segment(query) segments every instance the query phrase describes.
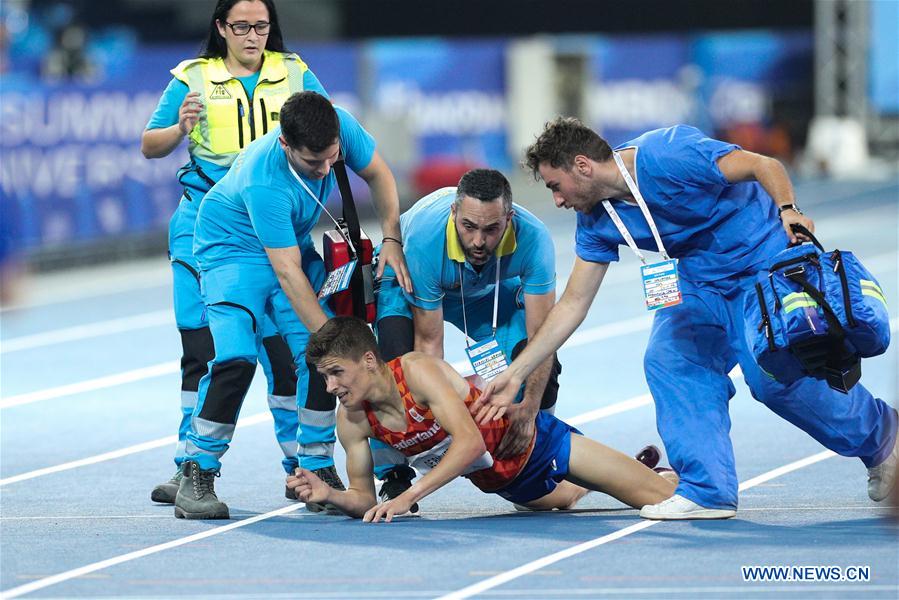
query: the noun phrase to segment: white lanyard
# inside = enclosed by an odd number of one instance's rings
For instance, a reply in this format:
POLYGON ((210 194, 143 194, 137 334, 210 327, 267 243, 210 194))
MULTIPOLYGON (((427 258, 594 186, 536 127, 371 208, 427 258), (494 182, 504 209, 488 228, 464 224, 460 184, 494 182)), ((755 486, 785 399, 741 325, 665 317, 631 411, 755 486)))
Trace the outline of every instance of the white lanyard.
POLYGON ((291 173, 305 190, 334 222, 336 229, 348 244, 354 256, 358 256, 355 248, 349 237, 343 234, 343 229, 337 221, 306 183, 297 173, 294 169, 285 152, 285 158, 291 173))
MULTIPOLYGON (((645 201, 637 185, 626 168, 623 161, 618 152, 613 152, 614 159, 631 193, 634 197, 649 226, 658 248, 664 260, 669 259, 656 226, 645 201)), ((602 204, 628 245, 641 261, 645 265, 647 261, 609 200, 603 200, 602 204)))
MULTIPOLYGON (((499 287, 500 275, 501 257, 496 256, 496 273, 494 299, 492 327, 494 338, 497 331, 499 287)), ((462 305, 464 333, 466 338, 466 347, 470 347, 472 339, 468 336, 464 294, 464 284, 462 263, 459 263, 460 285, 460 292, 462 305)))

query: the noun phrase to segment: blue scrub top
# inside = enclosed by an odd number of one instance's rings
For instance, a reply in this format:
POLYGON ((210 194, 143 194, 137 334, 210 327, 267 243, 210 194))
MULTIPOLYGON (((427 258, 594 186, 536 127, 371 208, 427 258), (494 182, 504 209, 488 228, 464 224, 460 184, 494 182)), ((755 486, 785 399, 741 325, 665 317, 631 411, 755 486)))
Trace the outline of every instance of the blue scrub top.
POLYGON ((478 272, 464 259, 450 215, 456 192, 456 187, 448 187, 436 191, 421 199, 400 218, 406 260, 414 290, 412 295, 405 293, 408 303, 425 310, 434 310, 442 306, 443 299, 461 302, 460 275, 464 278, 464 294, 466 303, 494 293, 496 274, 497 255, 500 255, 500 280, 520 278, 524 293, 540 295, 555 291, 555 254, 552 239, 546 227, 538 218, 521 206, 513 204, 515 212, 512 221, 494 255, 478 272))
MULTIPOLYGON (((278 140, 281 130, 279 126, 252 143, 237 158, 228 172, 206 195, 200 207, 194 234, 194 253, 201 268, 205 269, 228 263, 270 264, 264 248, 313 247, 310 231, 318 222, 322 209, 296 179, 289 169, 286 156, 278 140)), ((352 115, 340 107, 335 107, 340 121, 340 144, 347 166, 357 173, 368 166, 374 154, 376 142, 352 115)), ((332 170, 323 180, 310 179, 298 173, 321 202, 325 202, 337 181, 332 170)))
MULTIPOLYGON (((717 280, 757 270, 767 259, 786 247, 788 241, 779 219, 775 203, 758 182, 728 183, 715 162, 740 146, 708 138, 695 127, 679 125, 648 132, 616 149, 635 148, 636 182, 647 204, 669 255, 679 259, 679 274, 686 279, 699 282, 717 280)), ((618 261, 618 246, 627 244, 600 202, 590 213, 577 215, 576 253, 582 260, 594 262, 618 261)), ((654 252, 658 250, 646 220, 636 205, 613 199, 612 203, 640 249, 654 252)))

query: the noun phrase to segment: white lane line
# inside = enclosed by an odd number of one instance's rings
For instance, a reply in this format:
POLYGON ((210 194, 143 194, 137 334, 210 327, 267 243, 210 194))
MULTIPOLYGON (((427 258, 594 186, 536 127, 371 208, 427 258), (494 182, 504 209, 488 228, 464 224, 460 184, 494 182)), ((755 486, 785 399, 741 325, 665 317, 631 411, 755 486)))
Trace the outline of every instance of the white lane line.
MULTIPOLYGON (((98 455, 24 473, 6 478, 0 480, 0 487, 9 484, 28 480, 43 476, 119 458, 132 454, 168 445, 174 445, 177 441, 177 436, 172 435, 98 455)), ((648 404, 643 400, 649 394, 643 394, 603 408, 576 416, 566 422, 574 424, 581 424, 637 408, 648 404)), ((240 418, 237 428, 246 427, 266 422, 271 422, 272 418, 270 412, 264 412, 240 418)), ((457 369, 470 365, 466 362, 461 361, 452 365, 457 369)))
MULTIPOLYGON (((568 558, 643 530, 663 522, 664 521, 642 521, 608 535, 594 539, 544 557, 462 589, 440 597, 438 600, 459 600, 479 594, 498 586, 568 558)), ((740 484, 739 490, 744 491, 762 483, 824 460, 837 455, 831 451, 827 450, 777 468, 740 484)))
MULTIPOLYGON (((174 324, 174 315, 172 309, 166 309, 111 320, 80 325, 2 340, 0 340, 0 354, 34 348, 134 330, 174 324)), ((865 260, 866 266, 875 273, 897 268, 897 254, 892 252, 877 255, 865 260)), ((634 277, 628 277, 624 280, 614 282, 617 284, 629 282, 634 277)), ((575 334, 572 339, 580 335, 589 335, 589 331, 575 334)), ((628 326, 622 323, 626 334, 628 326)), ((644 317, 648 320, 652 317, 644 317)))
MULTIPOLYGON (((180 361, 171 361, 152 366, 71 384, 6 397, 0 400, 0 409, 12 407, 88 391, 93 391, 180 371, 180 361)), ((597 326, 574 335, 563 348, 571 348, 616 336, 640 331, 649 327, 651 323, 651 318, 643 316, 623 321, 597 326)), ((470 363, 466 360, 455 362, 452 366, 462 373, 471 372, 470 363)))
POLYGON ((51 586, 71 579, 89 574, 113 566, 217 535, 275 517, 291 513, 305 507, 304 503, 296 503, 269 512, 192 535, 94 563, 49 577, 2 592, 2 598, 13 598, 51 586))
MULTIPOLYGON (((578 425, 610 416, 652 404, 652 397, 650 393, 646 393, 611 405, 606 406, 569 418, 561 418, 567 423, 571 425, 578 425)), ((743 373, 738 365, 730 371, 729 376, 735 382, 743 377, 743 373)))
MULTIPOLYGON (((175 435, 98 455, 1 479, 0 486, 72 469, 110 460, 138 452, 176 443, 175 435)), ((651 395, 647 393, 632 397, 626 400, 565 419, 570 425, 580 425, 651 404, 651 395)), ((270 413, 260 413, 245 418, 238 423, 237 428, 265 422, 271 419, 270 413)), ((451 363, 459 373, 471 372, 471 367, 467 360, 451 363)), ((734 380, 743 376, 742 372, 737 365, 729 374, 734 380)), ((893 318, 891 322, 891 329, 896 332, 899 318, 893 318)), ((601 326, 587 332, 588 333, 606 326, 601 326)), ((595 333, 583 338, 596 337, 595 333)), ((637 321, 645 317, 641 317, 629 321, 637 321)))
MULTIPOLYGON (((63 521, 104 521, 112 519, 117 520, 169 520, 173 517, 168 514, 129 514, 127 515, 65 515, 0 517, 0 522, 63 521)), ((886 514, 897 507, 882 503, 874 505, 826 506, 828 507, 810 505, 786 507, 779 506, 771 507, 741 508, 739 513, 757 512, 762 513, 785 512, 795 513, 800 512, 882 512, 886 514)), ((482 510, 428 510, 427 517, 463 517, 497 516, 496 507, 482 510)), ((598 516, 636 511, 627 506, 618 508, 580 508, 553 511, 551 515, 576 514, 594 514, 598 516)), ((507 515, 517 518, 528 518, 536 513, 523 513, 510 510, 507 515)), ((232 518, 252 516, 257 513, 231 511, 232 518)), ((291 517, 295 518, 306 517, 305 513, 291 517)))
MULTIPOLYGON (((305 506, 301 502, 240 521, 122 555, 74 569, 2 592, 2 598, 13 598, 123 563, 214 536, 223 533, 274 517, 291 513, 305 506)), ((660 521, 643 521, 613 533, 531 562, 458 591, 442 596, 440 600, 455 600, 469 597, 588 550, 637 532, 660 523, 660 521)), ((740 492, 767 481, 837 455, 830 451, 825 451, 767 472, 740 485, 740 492)))
POLYGON ((8 408, 61 397, 102 389, 164 375, 180 372, 180 361, 176 360, 115 374, 84 381, 6 397, 0 400, 0 409, 8 408))
POLYGON ((11 338, 0 341, 0 353, 13 352, 90 338, 165 325, 175 325, 173 309, 167 309, 132 316, 85 324, 34 334, 11 338))
MULTIPOLYGON (((42 476, 60 472, 119 458, 133 454, 169 445, 174 446, 178 441, 176 435, 172 435, 85 458, 12 476, 0 480, 0 486, 27 480, 42 476)), ((264 412, 245 417, 240 417, 236 427, 242 428, 272 421, 272 416, 270 412, 264 412)))

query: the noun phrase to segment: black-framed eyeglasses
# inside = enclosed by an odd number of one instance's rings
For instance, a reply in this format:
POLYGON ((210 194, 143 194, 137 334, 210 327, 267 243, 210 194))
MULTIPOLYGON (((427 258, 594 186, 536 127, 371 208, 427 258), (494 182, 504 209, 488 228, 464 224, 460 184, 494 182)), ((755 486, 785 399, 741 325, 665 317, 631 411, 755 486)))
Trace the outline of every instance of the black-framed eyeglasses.
POLYGON ((255 30, 257 35, 264 35, 268 34, 272 23, 262 21, 252 24, 243 22, 233 23, 225 22, 226 25, 229 26, 234 34, 240 36, 244 36, 248 34, 251 29, 255 30))

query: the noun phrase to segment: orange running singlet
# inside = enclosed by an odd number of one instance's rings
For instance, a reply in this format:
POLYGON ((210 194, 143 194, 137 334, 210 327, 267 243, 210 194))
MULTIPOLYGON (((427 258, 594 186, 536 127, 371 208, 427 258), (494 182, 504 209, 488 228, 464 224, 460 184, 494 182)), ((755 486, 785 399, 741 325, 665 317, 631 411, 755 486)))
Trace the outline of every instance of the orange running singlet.
MULTIPOLYGON (((435 466, 446 452, 452 440, 451 436, 440 426, 429 409, 416 403, 406 383, 400 357, 387 363, 392 372, 403 401, 406 420, 406 430, 401 432, 390 430, 381 425, 369 404, 364 404, 365 412, 375 438, 397 449, 410 459, 410 464, 423 474, 435 466)), ((521 471, 527 462, 534 445, 533 437, 526 452, 510 458, 495 460, 492 455, 508 429, 508 419, 502 419, 478 426, 488 451, 476 460, 464 474, 482 491, 493 492, 509 484, 521 471)), ((465 400, 466 407, 470 405, 482 392, 469 381, 469 392, 465 400)))

